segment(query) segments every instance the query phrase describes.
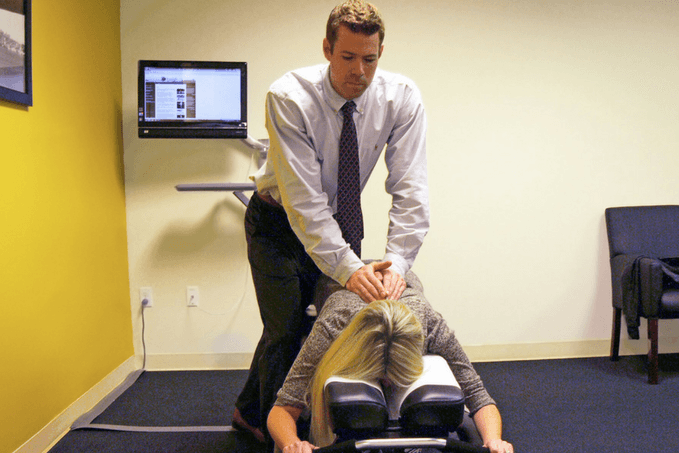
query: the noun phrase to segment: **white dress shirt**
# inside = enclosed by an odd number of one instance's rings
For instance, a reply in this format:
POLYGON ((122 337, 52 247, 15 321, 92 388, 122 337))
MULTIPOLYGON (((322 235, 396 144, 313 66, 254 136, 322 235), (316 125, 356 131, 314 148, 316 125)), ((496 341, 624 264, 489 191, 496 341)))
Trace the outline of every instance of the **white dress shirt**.
MULTIPOLYGON (((321 271, 343 285, 364 264, 343 239, 338 225, 332 216, 336 210, 336 200, 339 139, 343 121, 340 109, 346 101, 332 87, 329 76, 329 65, 325 64, 289 72, 272 85, 266 99, 266 126, 269 134, 270 144, 266 164, 252 177, 260 193, 270 195, 284 207, 293 230, 321 271)), ((361 186, 363 190, 383 150, 388 171, 385 188, 393 198, 384 260, 392 261, 392 269, 404 276, 413 263, 429 227, 429 215, 426 161, 426 118, 419 91, 413 82, 402 76, 378 69, 371 84, 363 94, 354 100, 357 107, 354 117, 358 136, 361 186)))

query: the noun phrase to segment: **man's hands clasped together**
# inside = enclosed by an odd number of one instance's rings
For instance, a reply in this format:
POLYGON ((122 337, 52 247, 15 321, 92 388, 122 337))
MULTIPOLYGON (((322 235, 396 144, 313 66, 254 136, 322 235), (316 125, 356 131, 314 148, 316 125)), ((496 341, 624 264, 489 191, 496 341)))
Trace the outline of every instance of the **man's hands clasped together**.
POLYGON ((377 300, 386 299, 398 300, 401 296, 406 287, 405 279, 398 273, 389 269, 392 264, 391 260, 381 262, 373 262, 364 266, 355 272, 346 283, 346 288, 360 296, 363 301, 370 303, 377 300))

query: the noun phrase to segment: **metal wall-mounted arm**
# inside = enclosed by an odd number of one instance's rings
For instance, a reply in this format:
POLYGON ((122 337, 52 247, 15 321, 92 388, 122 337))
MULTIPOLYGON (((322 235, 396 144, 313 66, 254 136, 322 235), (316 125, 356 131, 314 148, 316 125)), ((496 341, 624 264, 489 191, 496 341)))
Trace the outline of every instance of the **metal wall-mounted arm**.
MULTIPOLYGON (((210 183, 188 184, 180 184, 175 186, 176 190, 181 192, 188 191, 231 191, 246 207, 250 200, 243 192, 256 190, 255 184, 251 182, 243 183, 210 183)), ((258 152, 258 168, 262 166, 266 160, 268 149, 268 140, 259 141, 249 136, 241 141, 258 152)))

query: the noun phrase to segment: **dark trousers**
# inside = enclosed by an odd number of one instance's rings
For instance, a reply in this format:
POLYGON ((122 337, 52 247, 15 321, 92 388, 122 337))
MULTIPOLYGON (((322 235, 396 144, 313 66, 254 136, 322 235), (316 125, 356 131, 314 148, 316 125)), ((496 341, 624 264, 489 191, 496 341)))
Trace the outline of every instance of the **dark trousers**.
POLYGON ((290 227, 285 211, 282 207, 270 204, 255 193, 249 202, 245 217, 245 228, 249 260, 263 327, 263 334, 257 346, 246 383, 236 402, 236 406, 245 420, 253 426, 261 428, 266 434, 266 418, 276 399, 276 395, 301 347, 301 340, 310 330, 312 321, 306 314, 306 307, 312 303, 316 283, 320 275, 320 271, 305 251, 303 246, 290 227))

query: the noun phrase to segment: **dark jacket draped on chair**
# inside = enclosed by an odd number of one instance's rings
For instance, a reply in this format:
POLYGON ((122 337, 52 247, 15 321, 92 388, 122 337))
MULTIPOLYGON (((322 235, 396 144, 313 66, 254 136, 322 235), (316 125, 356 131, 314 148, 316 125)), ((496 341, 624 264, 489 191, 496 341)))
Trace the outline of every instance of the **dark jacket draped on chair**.
POLYGON ((663 290, 662 281, 666 276, 679 284, 679 259, 675 258, 662 259, 636 254, 618 255, 612 261, 614 301, 620 301, 622 311, 625 317, 629 337, 633 339, 639 339, 640 317, 658 317, 659 306, 657 302, 661 297, 663 290), (619 294, 615 294, 617 288, 619 294))

